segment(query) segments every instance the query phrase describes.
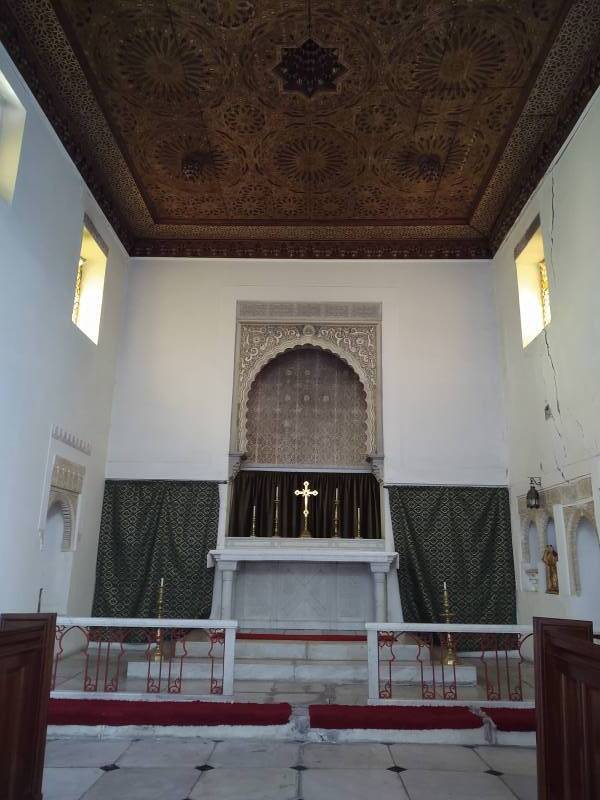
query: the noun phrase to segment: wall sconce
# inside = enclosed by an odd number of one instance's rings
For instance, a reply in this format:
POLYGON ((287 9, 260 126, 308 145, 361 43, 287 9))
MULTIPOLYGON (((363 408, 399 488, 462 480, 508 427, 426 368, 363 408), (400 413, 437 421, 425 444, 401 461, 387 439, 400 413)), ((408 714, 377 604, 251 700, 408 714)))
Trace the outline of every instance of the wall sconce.
POLYGON ((530 487, 526 496, 526 504, 528 509, 540 509, 540 495, 536 487, 541 487, 541 477, 530 477, 530 487))

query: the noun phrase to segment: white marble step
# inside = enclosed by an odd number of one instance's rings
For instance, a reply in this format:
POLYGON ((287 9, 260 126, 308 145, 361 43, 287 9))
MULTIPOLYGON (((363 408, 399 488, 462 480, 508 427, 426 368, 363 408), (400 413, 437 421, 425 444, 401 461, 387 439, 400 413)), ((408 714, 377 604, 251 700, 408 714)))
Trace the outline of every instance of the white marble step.
MULTIPOLYGON (((235 680, 282 680, 303 682, 316 681, 335 683, 367 681, 367 662, 345 662, 341 661, 278 659, 248 659, 236 661, 235 668, 235 680)), ((393 679, 395 683, 408 685, 421 683, 421 670, 417 664, 408 662, 396 663, 393 669, 393 679)), ((183 679, 205 679, 210 677, 211 665, 208 659, 185 658, 183 665, 183 679)), ((456 670, 457 685, 476 685, 476 668, 469 666, 458 666, 456 670)), ((148 666, 146 661, 129 661, 127 667, 127 676, 146 678, 148 666)), ((152 663, 150 672, 154 678, 158 676, 159 665, 152 663)), ((432 667, 425 667, 425 680, 432 681, 432 667)), ((435 667, 436 681, 441 681, 442 675, 441 667, 435 667)), ((446 680, 450 678, 450 671, 446 668, 446 680)))
MULTIPOLYGON (((236 661, 248 659, 290 659, 314 661, 358 661, 367 663, 367 646, 365 642, 341 642, 274 640, 253 640, 237 639, 235 653, 236 661)), ((194 641, 186 643, 187 655, 200 658, 207 657, 210 646, 209 642, 199 642, 194 641)), ((413 645, 394 645, 394 654, 398 660, 416 660, 417 647, 413 645)), ((176 652, 181 655, 181 644, 176 652)), ((219 654, 223 651, 216 648, 215 652, 219 654)))

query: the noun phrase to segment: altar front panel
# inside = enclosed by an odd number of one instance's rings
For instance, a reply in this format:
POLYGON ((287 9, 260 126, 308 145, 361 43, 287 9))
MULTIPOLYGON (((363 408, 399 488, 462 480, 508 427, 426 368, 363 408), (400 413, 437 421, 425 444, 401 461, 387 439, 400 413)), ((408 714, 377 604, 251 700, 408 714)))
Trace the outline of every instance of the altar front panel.
POLYGON ((345 630, 364 630, 364 623, 374 619, 373 580, 368 563, 281 562, 273 561, 263 562, 249 561, 241 564, 236 577, 234 603, 235 616, 241 628, 263 628, 345 630))

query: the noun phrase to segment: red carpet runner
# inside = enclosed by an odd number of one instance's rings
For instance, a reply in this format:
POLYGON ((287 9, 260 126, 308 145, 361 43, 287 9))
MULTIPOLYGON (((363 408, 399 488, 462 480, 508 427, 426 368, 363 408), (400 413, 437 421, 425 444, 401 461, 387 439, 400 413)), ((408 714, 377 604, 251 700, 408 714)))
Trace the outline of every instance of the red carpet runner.
POLYGON ((373 706, 311 705, 309 709, 311 728, 348 729, 425 730, 456 729, 475 729, 483 726, 483 720, 466 707, 412 706, 379 707, 373 706))
POLYGON ((529 708, 525 709, 513 708, 498 708, 482 707, 482 711, 492 720, 498 730, 509 732, 536 732, 536 720, 535 709, 529 708))
POLYGON ((212 702, 194 701, 189 702, 151 701, 87 700, 50 699, 48 721, 49 725, 104 725, 121 726, 125 725, 200 726, 231 725, 284 725, 290 720, 291 707, 288 703, 273 704, 212 702))

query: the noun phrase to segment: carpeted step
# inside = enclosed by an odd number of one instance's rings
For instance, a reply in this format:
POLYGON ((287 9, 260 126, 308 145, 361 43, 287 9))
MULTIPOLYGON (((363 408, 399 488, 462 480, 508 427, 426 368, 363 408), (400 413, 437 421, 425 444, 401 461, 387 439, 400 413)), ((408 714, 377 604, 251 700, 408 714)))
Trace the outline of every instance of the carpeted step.
POLYGON ((483 728, 483 720, 466 707, 460 706, 445 707, 439 706, 385 706, 310 705, 309 710, 311 728, 330 729, 366 729, 389 730, 463 730, 483 728))
POLYGON ((117 726, 132 725, 173 726, 260 725, 284 725, 289 722, 292 709, 288 703, 269 704, 190 701, 137 701, 81 699, 51 699, 49 703, 48 725, 117 726))
POLYGON ((536 714, 534 708, 527 708, 523 709, 519 708, 495 707, 482 707, 481 710, 494 724, 497 730, 505 732, 536 732, 536 714))

